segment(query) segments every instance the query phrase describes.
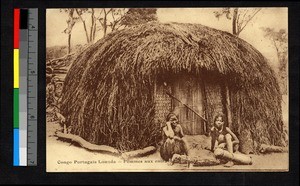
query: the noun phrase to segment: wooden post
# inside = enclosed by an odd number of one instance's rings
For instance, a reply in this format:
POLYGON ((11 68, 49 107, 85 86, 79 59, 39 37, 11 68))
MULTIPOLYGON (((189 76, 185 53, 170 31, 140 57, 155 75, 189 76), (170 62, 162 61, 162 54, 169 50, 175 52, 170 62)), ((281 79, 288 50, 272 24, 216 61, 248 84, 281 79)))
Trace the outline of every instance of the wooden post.
POLYGON ((206 136, 209 132, 208 128, 210 127, 210 118, 207 111, 208 109, 207 97, 206 92, 207 94, 206 90, 206 87, 204 81, 204 79, 201 75, 201 87, 203 87, 202 92, 203 97, 204 95, 203 100, 203 105, 204 113, 204 117, 207 118, 207 122, 203 122, 204 126, 203 124, 204 134, 206 134, 206 136))
MULTIPOLYGON (((158 98, 157 93, 158 95, 157 86, 157 75, 155 70, 154 79, 154 85, 153 94, 153 98, 155 106, 155 112, 154 121, 157 122, 160 120, 159 115, 160 110, 157 109, 159 109, 158 106, 158 100, 157 100, 158 98)), ((162 122, 160 122, 159 124, 160 126, 158 127, 162 127, 162 122)))
POLYGON ((230 98, 230 94, 228 84, 226 84, 225 87, 226 105, 227 117, 228 127, 232 129, 232 120, 231 111, 230 98))

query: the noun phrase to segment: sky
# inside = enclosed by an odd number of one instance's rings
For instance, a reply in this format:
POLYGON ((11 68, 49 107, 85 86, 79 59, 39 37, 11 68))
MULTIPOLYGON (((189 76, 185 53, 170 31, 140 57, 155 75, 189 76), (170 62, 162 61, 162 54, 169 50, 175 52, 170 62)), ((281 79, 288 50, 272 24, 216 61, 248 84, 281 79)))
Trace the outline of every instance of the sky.
MULTIPOLYGON (((268 27, 276 29, 274 30, 284 29, 288 31, 288 8, 262 8, 240 34, 239 37, 243 39, 252 45, 257 49, 270 61, 270 65, 276 69, 278 62, 275 49, 270 41, 264 37, 264 34, 260 27, 268 27)), ((231 21, 223 17, 219 19, 215 17, 213 12, 222 9, 220 8, 159 8, 157 11, 158 20, 163 23, 171 22, 188 23, 193 23, 200 24, 221 30, 226 31, 231 33, 232 29, 231 21)), ((46 16, 46 43, 47 47, 58 45, 67 45, 67 35, 63 32, 66 27, 67 14, 62 12, 58 9, 48 9, 46 16)), ((72 45, 81 44, 86 44, 86 39, 81 21, 74 26, 72 33, 72 45)), ((96 39, 102 38, 101 33, 97 35, 96 39)), ((89 22, 87 22, 87 26, 89 29, 89 22)))

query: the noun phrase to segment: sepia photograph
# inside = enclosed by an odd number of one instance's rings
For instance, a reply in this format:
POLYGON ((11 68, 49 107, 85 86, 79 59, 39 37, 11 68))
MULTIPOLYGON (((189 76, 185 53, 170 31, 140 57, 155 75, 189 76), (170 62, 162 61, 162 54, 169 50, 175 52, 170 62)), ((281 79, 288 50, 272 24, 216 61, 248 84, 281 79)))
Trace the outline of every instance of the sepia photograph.
POLYGON ((289 172, 289 140, 288 43, 288 7, 234 7, 202 8, 67 8, 47 9, 46 14, 46 172, 289 172))

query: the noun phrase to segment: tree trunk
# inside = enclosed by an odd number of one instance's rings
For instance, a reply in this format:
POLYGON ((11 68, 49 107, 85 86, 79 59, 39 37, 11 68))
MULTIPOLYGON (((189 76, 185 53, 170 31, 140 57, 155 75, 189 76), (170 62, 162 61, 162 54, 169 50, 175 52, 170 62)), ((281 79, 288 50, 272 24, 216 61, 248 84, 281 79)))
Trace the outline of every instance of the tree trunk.
POLYGON ((234 8, 233 14, 232 27, 232 31, 233 35, 237 35, 238 37, 237 28, 237 20, 238 8, 234 8))
POLYGON ((74 13, 74 9, 69 9, 69 14, 68 25, 67 29, 64 31, 67 35, 68 33, 68 54, 70 54, 71 50, 71 34, 74 24, 75 26, 74 13))
POLYGON ((103 27, 103 37, 107 36, 106 35, 107 29, 106 18, 106 14, 105 17, 103 27))
POLYGON ((68 34, 68 54, 70 54, 71 50, 71 34, 72 33, 68 34))
POLYGON ((104 13, 103 26, 103 37, 105 37, 107 32, 107 13, 105 9, 104 8, 104 13))
POLYGON ((95 38, 96 28, 96 22, 95 20, 95 25, 93 31, 93 38, 92 38, 94 42, 95 38))
POLYGON ((151 154, 155 153, 157 149, 153 146, 150 146, 145 148, 132 151, 125 152, 121 154, 121 157, 125 160, 131 159, 132 158, 141 157, 151 154))
POLYGON ((78 14, 79 17, 81 21, 82 21, 86 36, 87 42, 88 44, 89 42, 89 38, 86 26, 85 19, 84 21, 81 15, 78 11, 78 9, 75 9, 77 14, 78 14))
POLYGON ((80 146, 93 152, 107 153, 118 156, 121 155, 119 151, 116 149, 110 146, 104 145, 99 145, 93 144, 87 141, 79 136, 71 134, 67 134, 59 132, 58 132, 54 135, 56 136, 60 139, 66 140, 70 140, 70 141, 78 143, 80 146))
POLYGON ((82 21, 86 35, 87 43, 91 42, 89 40, 89 38, 87 30, 86 25, 84 20, 82 20, 82 21))
POLYGON ((91 42, 89 43, 92 43, 94 38, 93 34, 94 34, 95 21, 94 10, 92 7, 91 21, 90 37, 89 41, 91 42))

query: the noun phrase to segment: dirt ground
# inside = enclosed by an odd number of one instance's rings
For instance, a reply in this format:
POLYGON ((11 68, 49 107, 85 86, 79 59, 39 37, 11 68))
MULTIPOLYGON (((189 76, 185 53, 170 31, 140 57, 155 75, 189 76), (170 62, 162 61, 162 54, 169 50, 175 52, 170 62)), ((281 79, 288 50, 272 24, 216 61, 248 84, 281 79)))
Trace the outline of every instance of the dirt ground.
MULTIPOLYGON (((184 172, 189 171, 193 172, 197 171, 202 172, 259 172, 284 172, 289 170, 289 157, 288 153, 274 153, 263 155, 250 155, 253 163, 252 165, 235 165, 229 168, 223 166, 223 164, 219 164, 214 166, 205 166, 195 167, 192 163, 189 167, 186 163, 182 164, 176 163, 172 165, 169 163, 162 160, 158 150, 152 154, 144 157, 131 159, 127 161, 123 160, 122 158, 106 154, 98 153, 89 151, 83 148, 71 143, 60 141, 54 136, 55 132, 61 128, 57 122, 47 122, 47 172, 144 172, 171 172, 169 171, 184 172)), ((186 136, 186 139, 189 145, 191 159, 198 159, 215 160, 214 154, 206 149, 210 144, 210 140, 207 136, 200 135, 194 136, 186 136)), ((282 107, 283 121, 286 129, 288 132, 288 96, 283 96, 282 107)))
MULTIPOLYGON (((48 122, 47 127, 47 172, 86 172, 84 171, 93 172, 131 172, 142 171, 150 172, 154 171, 165 172, 174 171, 181 172, 189 171, 212 172, 231 171, 235 172, 278 171, 282 172, 284 171, 288 171, 288 153, 275 153, 264 155, 251 155, 253 163, 252 165, 235 165, 229 168, 225 167, 221 164, 221 165, 194 167, 192 163, 189 167, 186 163, 182 164, 176 163, 172 165, 162 160, 158 150, 153 154, 144 157, 131 159, 127 161, 111 155, 92 152, 85 149, 74 144, 57 140, 57 137, 53 136, 56 130, 61 128, 56 122, 48 122)), ((204 148, 209 146, 209 138, 202 135, 198 135, 194 136, 185 136, 190 146, 190 157, 195 158, 215 160, 213 153, 212 153, 204 148)))

